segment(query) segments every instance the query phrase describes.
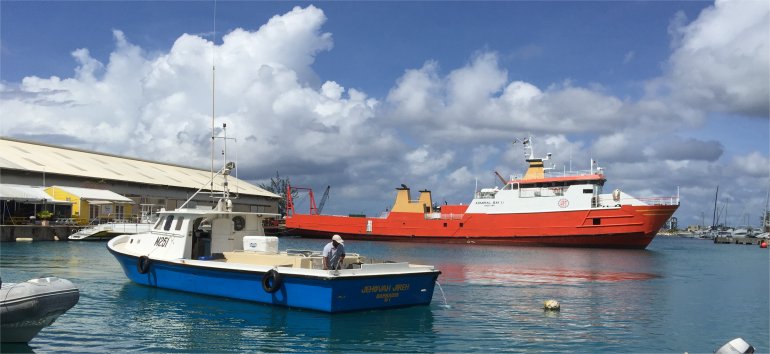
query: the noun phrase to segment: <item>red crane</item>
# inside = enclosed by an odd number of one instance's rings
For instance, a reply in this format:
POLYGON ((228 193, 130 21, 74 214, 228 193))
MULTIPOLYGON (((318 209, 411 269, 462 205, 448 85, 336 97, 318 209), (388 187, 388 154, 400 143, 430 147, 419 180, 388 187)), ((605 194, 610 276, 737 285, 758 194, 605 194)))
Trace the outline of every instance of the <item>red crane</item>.
POLYGON ((293 187, 289 185, 287 186, 286 201, 286 206, 287 216, 294 215, 296 211, 295 208, 294 201, 292 197, 292 190, 301 191, 307 191, 309 198, 309 215, 319 215, 324 205, 328 198, 330 187, 328 185, 322 197, 322 198, 318 208, 315 203, 314 194, 312 188, 306 187, 293 187))

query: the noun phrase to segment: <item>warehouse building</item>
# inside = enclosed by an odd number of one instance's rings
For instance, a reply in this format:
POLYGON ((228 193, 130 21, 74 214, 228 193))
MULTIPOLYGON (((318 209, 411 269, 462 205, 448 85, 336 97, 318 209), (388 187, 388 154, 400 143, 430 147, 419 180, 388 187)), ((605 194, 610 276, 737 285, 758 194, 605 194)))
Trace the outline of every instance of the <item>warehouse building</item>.
MULTIPOLYGON (((214 205, 216 195, 222 194, 222 178, 215 178, 212 188, 211 171, 183 166, 7 138, 0 138, 0 200, 2 204, 3 222, 33 217, 42 210, 52 211, 57 219, 70 219, 81 224, 95 221, 138 220, 143 212, 156 211, 161 208, 174 209, 181 206, 202 187, 204 191, 195 196, 185 207, 209 208, 214 205)), ((277 213, 280 196, 232 176, 227 179, 235 211, 277 213)))

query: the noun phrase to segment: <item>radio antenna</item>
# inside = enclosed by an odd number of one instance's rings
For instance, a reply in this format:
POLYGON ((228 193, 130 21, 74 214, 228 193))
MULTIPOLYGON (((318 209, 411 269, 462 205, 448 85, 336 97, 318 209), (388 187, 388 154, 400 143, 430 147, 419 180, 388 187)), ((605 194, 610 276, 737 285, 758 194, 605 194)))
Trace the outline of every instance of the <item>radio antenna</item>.
MULTIPOLYGON (((213 195, 214 183, 214 169, 215 147, 215 77, 215 61, 216 39, 216 0, 213 1, 214 6, 213 13, 213 23, 212 46, 212 100, 211 129, 211 174, 210 195, 213 195)), ((212 204, 214 201, 212 198, 212 204)))

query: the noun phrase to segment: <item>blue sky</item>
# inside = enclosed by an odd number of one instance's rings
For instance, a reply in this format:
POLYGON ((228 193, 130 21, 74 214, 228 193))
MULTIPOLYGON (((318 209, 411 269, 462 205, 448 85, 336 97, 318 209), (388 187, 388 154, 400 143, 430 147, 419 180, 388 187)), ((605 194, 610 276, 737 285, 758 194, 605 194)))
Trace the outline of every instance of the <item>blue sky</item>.
MULTIPOLYGON (((683 200, 677 215, 683 224, 701 223, 701 212, 710 216, 716 184, 730 206, 728 223, 757 223, 769 185, 768 42, 770 6, 764 1, 555 2, 275 2, 221 1, 216 4, 217 114, 238 140, 240 177, 259 183, 278 171, 296 184, 320 189, 332 185, 327 212, 376 214, 392 203, 393 188, 404 182, 416 189, 430 188, 437 199, 468 203, 477 178, 481 186, 495 183, 493 169, 505 174, 523 173, 522 151, 510 144, 514 137, 534 134, 539 150, 552 152, 559 167, 566 165, 571 151, 575 168, 587 168, 589 158, 597 158, 607 171, 609 188, 620 188, 635 196, 673 195, 679 185, 683 200)), ((202 167, 208 166, 208 146, 204 142, 210 128, 211 34, 214 27, 214 2, 1 2, 0 7, 0 95, 0 135, 202 167)))

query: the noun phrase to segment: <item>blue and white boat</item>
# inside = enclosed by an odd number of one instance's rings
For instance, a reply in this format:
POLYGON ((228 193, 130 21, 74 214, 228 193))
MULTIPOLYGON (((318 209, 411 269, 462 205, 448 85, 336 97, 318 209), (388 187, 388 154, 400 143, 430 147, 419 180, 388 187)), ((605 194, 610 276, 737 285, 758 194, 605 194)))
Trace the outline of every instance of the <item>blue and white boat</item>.
MULTIPOLYGON (((268 304, 307 309, 332 313, 430 304, 436 281, 441 272, 432 266, 393 262, 374 262, 356 254, 347 253, 341 270, 323 270, 321 252, 289 250, 278 252, 278 238, 264 236, 263 219, 278 217, 274 214, 233 211, 226 187, 216 206, 209 210, 182 208, 171 211, 161 211, 158 220, 148 232, 118 236, 108 242, 107 247, 119 262, 128 278, 136 283, 156 287, 258 302, 268 304)), ((229 163, 216 174, 225 178, 235 166, 229 163)))

